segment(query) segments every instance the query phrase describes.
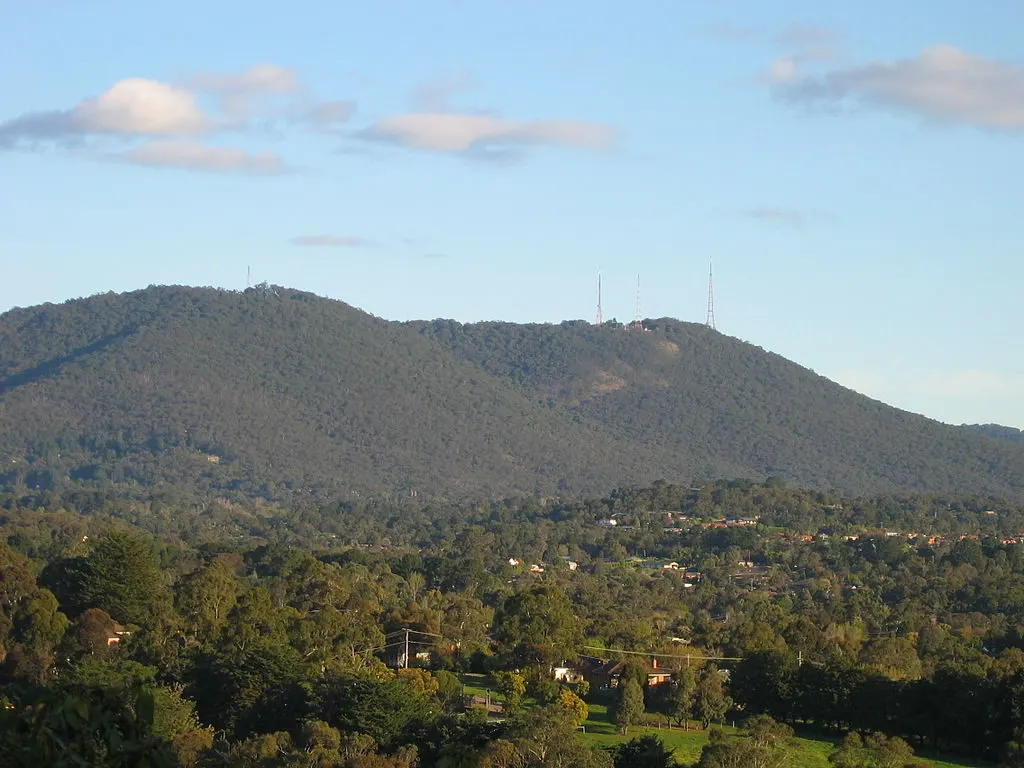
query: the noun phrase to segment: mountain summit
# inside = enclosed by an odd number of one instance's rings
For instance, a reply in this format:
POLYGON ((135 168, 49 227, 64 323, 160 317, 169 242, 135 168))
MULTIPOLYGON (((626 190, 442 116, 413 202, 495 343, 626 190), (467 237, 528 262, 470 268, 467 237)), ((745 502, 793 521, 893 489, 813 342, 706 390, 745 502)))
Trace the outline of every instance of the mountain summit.
POLYGON ((6 312, 0 321, 0 489, 174 485, 212 493, 233 490, 276 499, 298 494, 326 497, 396 493, 426 497, 486 497, 517 493, 598 492, 626 483, 742 476, 777 476, 795 483, 866 493, 904 490, 969 491, 1024 498, 1024 447, 968 428, 944 425, 861 396, 776 355, 699 325, 668 319, 646 320, 643 330, 570 321, 559 325, 383 321, 341 302, 287 289, 262 286, 241 292, 181 287, 158 287, 6 312))

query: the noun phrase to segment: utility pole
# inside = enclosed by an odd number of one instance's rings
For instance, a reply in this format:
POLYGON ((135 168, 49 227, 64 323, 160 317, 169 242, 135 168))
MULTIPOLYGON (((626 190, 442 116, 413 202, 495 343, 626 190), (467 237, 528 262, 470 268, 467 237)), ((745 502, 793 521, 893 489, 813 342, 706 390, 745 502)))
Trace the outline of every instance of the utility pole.
POLYGON ((410 631, 407 627, 405 630, 405 645, 404 662, 403 667, 408 670, 409 662, 409 639, 410 631))

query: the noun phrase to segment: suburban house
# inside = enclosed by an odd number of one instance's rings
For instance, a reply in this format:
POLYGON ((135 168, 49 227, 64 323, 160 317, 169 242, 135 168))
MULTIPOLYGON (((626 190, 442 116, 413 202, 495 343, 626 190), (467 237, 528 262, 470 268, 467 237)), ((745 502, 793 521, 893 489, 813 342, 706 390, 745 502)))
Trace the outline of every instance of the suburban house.
POLYGON ((680 564, 675 561, 652 561, 643 563, 643 568, 658 570, 671 570, 676 571, 680 569, 680 564))
POLYGON ((581 682, 585 679, 582 671, 577 665, 573 665, 563 662, 564 663, 552 667, 552 676, 556 681, 573 684, 581 682))
POLYGON ((122 624, 114 623, 112 627, 106 632, 106 643, 108 647, 119 645, 122 639, 131 635, 131 632, 126 629, 122 624))
MULTIPOLYGON (((583 669, 583 677, 594 688, 617 688, 625 667, 625 661, 615 661, 595 660, 595 665, 590 665, 583 669)), ((651 686, 659 685, 671 681, 672 675, 671 670, 660 668, 657 659, 653 659, 650 665, 646 667, 647 678, 646 685, 651 686)))

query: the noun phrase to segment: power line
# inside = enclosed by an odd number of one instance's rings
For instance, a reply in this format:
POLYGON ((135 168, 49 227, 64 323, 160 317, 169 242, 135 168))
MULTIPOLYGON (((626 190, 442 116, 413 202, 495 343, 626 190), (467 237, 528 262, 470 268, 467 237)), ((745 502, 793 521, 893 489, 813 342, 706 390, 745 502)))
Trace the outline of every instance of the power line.
MULTIPOLYGON (((590 650, 603 651, 607 653, 617 653, 653 657, 701 660, 743 661, 743 657, 735 657, 715 656, 699 654, 686 654, 686 655, 655 652, 647 652, 591 646, 580 646, 586 650, 590 650)), ((598 657, 589 657, 592 658, 600 658, 598 657)))

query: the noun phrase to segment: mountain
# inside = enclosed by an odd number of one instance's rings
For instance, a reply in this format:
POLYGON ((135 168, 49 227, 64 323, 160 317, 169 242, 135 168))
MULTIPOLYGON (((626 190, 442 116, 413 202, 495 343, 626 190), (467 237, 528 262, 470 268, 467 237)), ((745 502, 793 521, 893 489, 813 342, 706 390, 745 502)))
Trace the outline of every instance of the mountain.
POLYGON ((645 331, 575 322, 558 325, 462 324, 446 321, 393 324, 342 303, 270 285, 241 292, 162 286, 7 312, 0 317, 0 489, 115 486, 142 493, 157 486, 275 498, 352 496, 381 494, 478 498, 517 493, 594 492, 633 482, 775 475, 792 482, 866 493, 899 490, 956 490, 1024 497, 1024 447, 903 412, 858 395, 776 355, 698 325, 667 319, 645 322, 645 331))

